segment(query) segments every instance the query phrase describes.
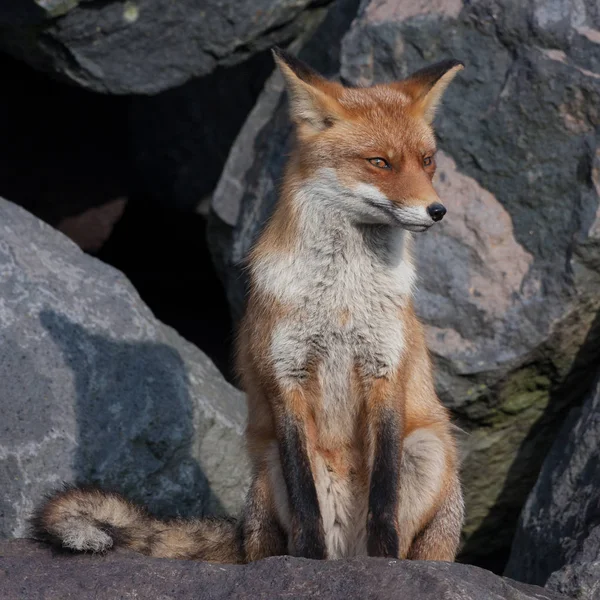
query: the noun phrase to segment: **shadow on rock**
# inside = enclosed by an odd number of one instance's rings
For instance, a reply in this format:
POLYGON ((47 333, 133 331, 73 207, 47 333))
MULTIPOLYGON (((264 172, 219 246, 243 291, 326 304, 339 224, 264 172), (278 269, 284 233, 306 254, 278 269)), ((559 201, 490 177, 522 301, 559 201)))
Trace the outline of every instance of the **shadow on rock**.
POLYGON ((114 340, 90 331, 52 310, 40 312, 41 323, 61 350, 65 361, 72 371, 75 379, 76 401, 74 407, 78 433, 73 467, 78 483, 92 483, 121 492, 132 500, 145 504, 153 513, 163 516, 177 516, 202 515, 218 506, 218 502, 210 491, 207 479, 191 452, 194 439, 193 408, 188 386, 188 375, 183 361, 177 351, 165 344, 131 342, 114 340))

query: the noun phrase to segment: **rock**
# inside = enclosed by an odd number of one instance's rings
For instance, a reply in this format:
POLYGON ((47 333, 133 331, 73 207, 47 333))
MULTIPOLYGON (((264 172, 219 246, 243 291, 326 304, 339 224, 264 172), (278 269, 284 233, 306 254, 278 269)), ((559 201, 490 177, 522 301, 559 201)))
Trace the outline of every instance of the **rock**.
POLYGON ((523 509, 506 570, 508 576, 522 581, 547 587, 584 600, 600 599, 600 526, 597 521, 600 514, 600 377, 581 410, 575 409, 564 425, 544 463, 537 481, 523 509))
POLYGON ((57 229, 74 241, 82 250, 92 253, 98 252, 110 236, 116 224, 122 216, 127 202, 127 198, 119 197, 100 206, 87 209, 78 215, 63 218, 57 225, 57 229))
POLYGON ((26 533, 26 520, 34 507, 61 482, 89 482, 116 489, 165 516, 238 512, 245 496, 248 475, 242 439, 245 410, 243 396, 228 384, 206 356, 168 327, 156 320, 127 279, 118 271, 85 254, 66 237, 10 202, 0 200, 0 376, 3 391, 0 405, 0 538, 21 537, 26 533))
MULTIPOLYGON (((593 366, 600 360, 600 207, 600 139, 598 135, 600 96, 600 19, 595 0, 584 0, 575 6, 565 2, 515 2, 442 0, 427 2, 363 1, 360 12, 342 42, 340 77, 351 84, 368 84, 400 78, 422 66, 453 56, 467 65, 447 91, 437 121, 440 151, 435 183, 449 211, 443 222, 416 240, 420 280, 415 306, 427 329, 428 340, 436 366, 438 391, 463 430, 463 473, 467 510, 462 558, 501 572, 505 565, 518 515, 555 435, 570 405, 580 403, 592 382, 593 366)), ((235 319, 242 313, 245 284, 241 263, 272 210, 288 142, 289 127, 284 104, 274 98, 275 79, 268 84, 234 145, 213 199, 211 235, 215 263, 225 284, 235 319)))
MULTIPOLYGON (((131 174, 135 182, 136 191, 146 206, 150 201, 159 206, 186 213, 194 212, 203 198, 214 190, 232 144, 247 115, 252 108, 265 80, 273 68, 273 61, 269 51, 261 53, 242 63, 226 68, 220 67, 208 75, 195 78, 178 87, 150 96, 135 96, 130 99, 127 131, 131 174)), ((323 8, 314 18, 322 18, 323 8)))
POLYGON ((209 74, 217 67, 236 64, 275 44, 286 43, 295 38, 311 20, 311 14, 328 0, 267 0, 240 2, 216 0, 181 0, 109 1, 98 4, 87 0, 39 0, 33 8, 29 4, 11 0, 0 7, 0 45, 5 51, 35 67, 90 90, 115 94, 152 94, 181 85, 193 77, 209 74))
POLYGON ((452 563, 361 558, 349 560, 322 561, 283 557, 273 557, 241 566, 189 561, 150 558, 123 551, 111 552, 104 556, 55 554, 40 544, 27 539, 0 543, 0 579, 5 600, 38 597, 41 589, 46 600, 76 596, 80 600, 94 599, 98 600, 129 597, 170 599, 189 599, 201 597, 206 600, 244 599, 267 600, 317 597, 322 600, 345 600, 349 598, 368 598, 374 600, 388 600, 400 598, 482 600, 560 600, 566 597, 539 588, 518 583, 476 567, 452 563))
POLYGON ((591 532, 583 542, 581 550, 574 555, 570 562, 551 574, 546 584, 545 588, 582 600, 597 600, 600 596, 600 526, 592 527, 591 532))
POLYGON ((232 343, 233 339, 231 320, 224 289, 215 271, 206 242, 206 220, 203 216, 144 201, 144 197, 129 198, 123 215, 115 226, 110 237, 95 256, 125 274, 157 319, 175 329, 188 341, 203 351, 228 381, 233 381, 232 343))
POLYGON ((119 97, 99 94, 55 81, 14 59, 0 54, 0 67, 4 84, 0 105, 0 197, 7 198, 73 239, 81 248, 123 272, 158 319, 172 327, 207 354, 225 376, 231 363, 231 325, 224 291, 216 274, 205 241, 206 218, 193 213, 193 198, 197 204, 202 189, 212 189, 226 157, 226 144, 233 141, 237 130, 260 88, 258 80, 256 91, 247 84, 261 70, 254 67, 261 57, 191 82, 175 90, 149 97, 119 97), (244 91, 225 103, 226 91, 245 83, 244 91), (31 111, 29 98, 43 98, 43 110, 31 111))

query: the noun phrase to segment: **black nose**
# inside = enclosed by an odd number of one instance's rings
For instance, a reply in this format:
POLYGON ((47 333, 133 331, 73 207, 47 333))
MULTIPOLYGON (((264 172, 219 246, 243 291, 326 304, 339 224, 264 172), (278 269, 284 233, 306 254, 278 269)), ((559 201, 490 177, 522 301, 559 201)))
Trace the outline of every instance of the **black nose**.
POLYGON ((443 218, 446 213, 446 208, 442 204, 438 203, 433 203, 427 207, 427 212, 435 222, 439 221, 443 218))

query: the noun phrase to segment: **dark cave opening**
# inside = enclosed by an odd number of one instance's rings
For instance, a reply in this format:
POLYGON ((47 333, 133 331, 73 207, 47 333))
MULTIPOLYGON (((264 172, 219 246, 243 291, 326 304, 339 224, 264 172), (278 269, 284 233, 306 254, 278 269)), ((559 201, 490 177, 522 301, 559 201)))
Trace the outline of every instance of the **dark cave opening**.
POLYGON ((217 71, 154 96, 110 96, 87 91, 55 80, 10 57, 0 56, 4 79, 3 94, 0 103, 0 194, 72 238, 83 250, 124 273, 156 317, 206 353, 228 380, 232 381, 232 323, 224 291, 211 259, 205 235, 206 223, 202 210, 217 182, 231 146, 273 67, 268 51, 241 64, 217 71))

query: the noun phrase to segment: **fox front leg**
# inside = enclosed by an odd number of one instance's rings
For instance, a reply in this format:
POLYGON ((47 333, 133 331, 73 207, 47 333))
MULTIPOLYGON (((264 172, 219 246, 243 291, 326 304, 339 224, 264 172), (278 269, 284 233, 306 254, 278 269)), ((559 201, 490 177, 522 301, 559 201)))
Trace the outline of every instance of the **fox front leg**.
POLYGON ((371 442, 373 450, 373 463, 370 483, 367 528, 367 550, 369 556, 399 558, 399 542, 398 519, 401 451, 402 439, 402 421, 400 412, 391 401, 392 385, 387 379, 381 378, 374 381, 367 404, 370 415, 371 431, 371 442))
POLYGON ((327 555, 323 525, 313 473, 311 467, 306 430, 306 401, 301 391, 293 391, 286 394, 278 416, 278 438, 280 457, 284 479, 288 494, 291 521, 290 526, 292 551, 294 555, 305 558, 326 559, 327 555))

